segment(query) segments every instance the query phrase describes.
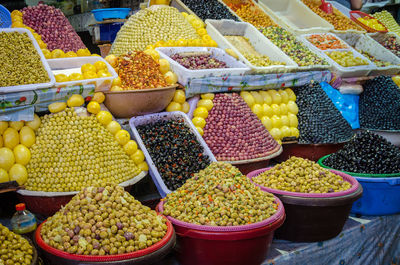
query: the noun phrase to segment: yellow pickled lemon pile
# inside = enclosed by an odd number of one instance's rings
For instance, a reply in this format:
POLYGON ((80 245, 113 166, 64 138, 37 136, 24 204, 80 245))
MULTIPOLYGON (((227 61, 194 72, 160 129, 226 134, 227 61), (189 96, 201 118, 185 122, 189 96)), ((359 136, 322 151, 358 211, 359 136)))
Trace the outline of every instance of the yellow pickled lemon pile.
MULTIPOLYGON (((127 53, 131 51, 144 51, 148 45, 153 45, 159 41, 199 39, 200 37, 195 29, 191 24, 176 8, 168 6, 154 6, 142 10, 131 16, 127 22, 122 27, 118 33, 111 49, 110 54, 119 55, 127 53)), ((181 46, 187 46, 182 44, 181 46)))
MULTIPOLYGON (((110 183, 119 184, 136 176, 143 170, 148 168, 145 164, 143 154, 137 147, 136 142, 132 141, 128 132, 120 129, 120 125, 112 120, 112 115, 106 111, 99 111, 97 115, 83 116, 78 116, 74 108, 66 108, 59 112, 43 116, 41 125, 37 131, 36 143, 31 148, 32 157, 27 167, 29 177, 26 186, 27 190, 53 192, 78 191, 85 187, 110 183)), ((77 97, 74 101, 78 101, 77 97)))
POLYGON ((400 26, 396 21, 392 15, 388 11, 384 10, 380 12, 378 12, 373 14, 373 17, 378 18, 380 22, 384 24, 390 32, 394 32, 398 35, 400 36, 400 26))
POLYGON ((176 90, 173 98, 169 105, 167 106, 166 111, 169 112, 177 111, 181 111, 185 113, 188 113, 190 109, 190 107, 187 101, 186 100, 185 92, 184 91, 179 89, 180 90, 176 90))
POLYGON ((296 103, 296 96, 290 88, 279 90, 257 91, 248 92, 243 90, 240 94, 241 96, 251 109, 258 117, 274 139, 280 144, 283 138, 288 137, 299 137, 298 122, 297 115, 298 111, 298 107, 296 103))
POLYGON ((23 24, 23 15, 19 10, 15 10, 11 12, 11 17, 12 23, 11 27, 14 28, 24 28, 30 31, 34 37, 38 44, 41 49, 45 49, 47 48, 47 44, 43 41, 41 35, 35 32, 35 30, 30 27, 23 24))
POLYGON ((35 114, 34 116, 34 120, 25 122, 23 121, 0 121, 0 182, 17 181, 19 185, 25 184, 27 177, 27 171, 25 167, 29 162, 31 158, 31 153, 29 149, 36 141, 35 131, 39 128, 41 122, 39 117, 35 114))
POLYGON ((385 26, 384 26, 378 22, 378 19, 374 18, 364 17, 360 17, 356 19, 363 24, 377 31, 382 31, 386 30, 385 26))
POLYGON ((214 105, 213 104, 214 94, 212 93, 201 94, 201 98, 198 102, 196 108, 193 113, 193 117, 192 121, 200 135, 203 136, 204 133, 203 128, 205 127, 206 123, 206 119, 208 116, 208 112, 212 109, 214 105))
POLYGON ((75 57, 94 56, 100 56, 97 54, 91 54, 91 53, 87 48, 85 49, 79 49, 76 53, 73 51, 69 51, 65 53, 63 50, 59 49, 55 49, 52 51, 49 50, 45 48, 42 48, 42 51, 46 59, 68 58, 75 57))
POLYGON ((89 79, 101 78, 113 76, 108 72, 107 65, 104 61, 98 60, 100 61, 97 61, 93 64, 87 63, 82 65, 81 68, 81 73, 73 73, 67 76, 68 75, 63 74, 59 74, 55 75, 56 82, 59 83, 65 82, 82 80, 89 79))

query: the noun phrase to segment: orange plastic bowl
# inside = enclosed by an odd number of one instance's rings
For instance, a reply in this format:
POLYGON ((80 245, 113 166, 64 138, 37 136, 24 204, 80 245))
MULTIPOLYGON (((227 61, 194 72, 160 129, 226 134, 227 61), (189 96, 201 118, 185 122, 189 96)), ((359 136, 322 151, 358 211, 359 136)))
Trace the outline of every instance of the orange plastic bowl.
POLYGON ((352 20, 360 26, 367 30, 369 32, 377 32, 384 33, 388 32, 388 31, 385 25, 383 25, 377 18, 378 23, 382 25, 382 26, 386 29, 381 31, 373 29, 359 21, 358 18, 363 17, 367 17, 371 19, 374 19, 374 17, 370 16, 370 15, 360 11, 350 11, 350 16, 351 20, 352 20))

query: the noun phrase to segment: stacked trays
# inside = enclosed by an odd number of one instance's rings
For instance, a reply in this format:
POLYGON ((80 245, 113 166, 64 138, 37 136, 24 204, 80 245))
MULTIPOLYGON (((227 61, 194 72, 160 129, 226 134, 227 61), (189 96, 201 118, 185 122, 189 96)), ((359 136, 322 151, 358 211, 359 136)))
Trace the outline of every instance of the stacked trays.
POLYGON ((50 68, 48 63, 43 54, 37 42, 33 36, 31 32, 26 29, 22 28, 6 28, 4 29, 0 29, 0 32, 4 32, 8 33, 13 32, 26 33, 30 39, 40 57, 41 62, 45 69, 47 73, 50 80, 50 81, 46 83, 30 84, 21 85, 5 87, 0 87, 0 94, 6 93, 19 92, 24 91, 35 90, 43 88, 48 88, 52 87, 55 83, 55 78, 50 68))
POLYGON ((301 1, 295 0, 285 0, 281 1, 267 0, 260 0, 258 4, 269 15, 282 26, 298 35, 301 34, 305 34, 315 32, 328 32, 334 30, 334 27, 330 23, 323 19, 313 12, 305 5, 301 1))
POLYGON ((189 83, 191 79, 198 78, 203 78, 215 76, 238 75, 243 75, 249 72, 250 68, 245 65, 226 53, 221 49, 217 48, 203 47, 160 47, 155 49, 160 53, 160 57, 169 61, 170 65, 172 71, 177 74, 179 83, 185 86, 189 83), (171 58, 172 55, 179 53, 186 53, 188 52, 199 52, 210 53, 212 58, 215 58, 226 63, 227 68, 207 69, 191 70, 186 68, 171 58))
POLYGON ((297 69, 298 65, 277 47, 252 25, 245 22, 237 22, 230 20, 206 20, 208 34, 217 42, 220 48, 225 49, 232 49, 238 56, 240 60, 244 62, 254 73, 267 73, 290 72, 297 69), (248 39, 253 48, 258 52, 269 57, 273 61, 285 62, 285 65, 273 65, 261 67, 260 66, 256 66, 249 62, 242 53, 240 53, 238 49, 223 36, 242 36, 248 39))
POLYGON ((158 121, 165 121, 175 119, 183 119, 185 124, 189 127, 196 138, 198 143, 204 148, 203 154, 208 156, 211 162, 215 162, 217 161, 205 142, 195 127, 184 112, 176 111, 174 112, 165 112, 136 117, 130 119, 129 123, 133 133, 136 141, 140 147, 146 157, 146 161, 149 166, 149 172, 161 196, 165 197, 167 194, 173 192, 169 189, 168 189, 161 176, 158 169, 155 164, 146 147, 137 129, 137 127, 141 125, 150 124, 154 123, 158 121))
POLYGON ((347 45, 345 45, 349 48, 333 49, 326 49, 324 50, 317 47, 311 43, 308 39, 311 35, 332 36, 339 40, 341 42, 345 44, 345 42, 335 35, 331 33, 325 33, 321 34, 305 34, 300 37, 305 44, 312 50, 316 52, 321 55, 321 57, 325 58, 332 66, 332 70, 342 77, 367 76, 372 71, 378 69, 372 62, 352 48, 347 45), (366 65, 362 65, 346 67, 342 66, 327 55, 332 52, 348 52, 352 53, 355 58, 360 58, 368 63, 366 65))
MULTIPOLYGON (((363 35, 355 33, 340 33, 336 35, 338 36, 355 49, 365 52, 379 60, 382 61, 391 63, 391 65, 381 67, 376 65, 377 69, 370 72, 370 75, 392 75, 396 74, 400 72, 400 58, 396 56, 388 50, 378 43, 368 35, 363 35)), ((373 60, 372 63, 375 64, 373 60)))

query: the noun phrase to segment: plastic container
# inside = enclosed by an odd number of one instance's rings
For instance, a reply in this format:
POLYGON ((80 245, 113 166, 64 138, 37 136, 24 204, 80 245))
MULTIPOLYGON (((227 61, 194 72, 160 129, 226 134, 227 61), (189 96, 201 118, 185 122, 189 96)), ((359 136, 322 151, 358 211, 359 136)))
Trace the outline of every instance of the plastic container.
MULTIPOLYGON (((24 202, 29 210, 36 214, 40 214, 46 216, 50 216, 54 214, 72 199, 72 197, 79 193, 78 191, 70 192, 48 192, 32 191, 20 189, 17 191, 18 199, 24 202)), ((126 191, 130 191, 131 187, 142 179, 147 175, 147 171, 142 171, 141 173, 130 180, 124 182, 119 184, 120 186, 124 187, 126 191)))
POLYGON ((158 171, 158 170, 144 144, 142 139, 137 130, 136 127, 141 125, 148 124, 163 120, 179 119, 183 119, 185 124, 189 127, 196 137, 197 141, 203 146, 204 150, 203 154, 209 156, 210 162, 215 162, 217 161, 209 148, 195 127, 189 119, 186 114, 180 111, 173 112, 165 112, 147 115, 131 118, 129 122, 132 131, 135 139, 145 156, 149 169, 150 176, 151 176, 161 197, 165 197, 167 194, 173 192, 168 189, 158 171))
POLYGON ((7 8, 0 4, 0 28, 10 28, 12 24, 11 14, 10 13, 7 8))
MULTIPOLYGON (((276 237, 282 239, 299 242, 314 242, 327 240, 337 236, 341 232, 350 212, 353 202, 361 197, 363 189, 356 179, 348 175, 338 171, 330 170, 334 173, 343 177, 344 180, 349 182, 353 185, 349 190, 340 192, 324 194, 319 193, 306 193, 290 192, 272 189, 258 185, 263 190, 274 194, 283 202, 286 214, 286 219, 284 224, 276 232, 276 237)), ((271 168, 265 168, 250 173, 247 175, 250 179, 271 168)))
POLYGON ((202 47, 160 47, 155 49, 160 53, 160 57, 168 60, 172 71, 177 74, 179 83, 185 86, 189 83, 191 79, 196 78, 202 78, 219 76, 238 75, 243 75, 250 70, 246 65, 227 54, 223 50, 218 48, 202 47), (188 69, 184 67, 169 57, 177 53, 181 53, 182 52, 210 52, 212 57, 225 62, 228 68, 209 69, 193 70, 188 69))
POLYGON ((329 22, 328 22, 320 17, 312 11, 305 5, 301 1, 293 0, 283 0, 279 1, 271 0, 259 0, 258 4, 263 10, 282 26, 291 31, 297 35, 316 32, 327 32, 335 29, 329 22))
POLYGON ((377 20, 379 24, 380 24, 386 29, 384 30, 377 30, 370 27, 358 20, 358 18, 362 18, 366 17, 370 19, 374 19, 373 17, 363 12, 359 11, 350 11, 350 19, 369 32, 377 32, 384 33, 388 32, 387 28, 378 20, 377 20))
POLYGON ((51 71, 55 74, 63 73, 68 75, 72 73, 81 73, 81 66, 87 63, 93 64, 98 61, 102 61, 106 63, 108 72, 113 76, 110 77, 98 78, 58 83, 56 81, 55 86, 57 87, 74 86, 79 85, 94 84, 96 87, 95 91, 109 91, 111 87, 112 80, 118 77, 117 73, 115 71, 111 65, 109 65, 107 61, 100 57, 96 56, 90 56, 86 57, 75 57, 67 58, 49 59, 47 60, 51 69, 51 71))
POLYGON ((114 117, 121 118, 130 118, 135 116, 153 113, 162 111, 166 108, 173 98, 177 85, 162 88, 144 89, 117 91, 110 91, 104 92, 106 97, 104 103, 107 108, 112 113, 114 117))
MULTIPOLYGON (((267 255, 273 236, 275 230, 282 225, 285 219, 285 212, 281 201, 277 198, 275 199, 278 204, 278 210, 273 216, 261 222, 248 225, 238 226, 228 226, 222 227, 199 225, 192 224, 180 221, 171 217, 166 217, 173 223, 177 236, 177 256, 181 265, 220 265, 224 264, 235 265, 258 265, 262 263, 267 255)), ((162 213, 164 201, 155 208, 162 213)))
MULTIPOLYGON (((400 173, 390 174, 368 174, 345 172, 356 178, 363 188, 363 196, 353 204, 351 211, 352 213, 364 215, 387 215, 400 213, 400 173)), ((325 166, 323 162, 329 156, 323 156, 318 162, 323 168, 330 168, 325 166)))
POLYGON ((34 231, 35 230, 37 225, 35 216, 25 208, 25 203, 21 203, 16 205, 16 212, 11 219, 12 231, 17 234, 26 234, 34 231))
POLYGON ((97 41, 104 42, 109 42, 113 43, 119 30, 123 26, 124 22, 111 22, 113 23, 96 24, 95 29, 95 37, 97 43, 97 41))
POLYGON ((366 52, 377 59, 391 63, 393 65, 382 67, 375 66, 377 69, 370 72, 370 75, 374 76, 375 75, 392 75, 396 74, 400 72, 400 58, 396 56, 388 50, 378 43, 368 35, 353 33, 339 33, 338 36, 347 43, 355 49, 360 50, 366 52))
POLYGON ((144 249, 129 253, 113 255, 95 256, 71 254, 54 248, 44 242, 40 234, 43 223, 38 228, 35 233, 35 239, 37 244, 41 249, 43 254, 51 264, 70 265, 80 264, 89 265, 111 264, 126 265, 140 265, 151 264, 162 259, 164 257, 171 251, 175 244, 176 238, 174 228, 168 219, 167 221, 167 233, 160 241, 149 247, 144 249))
POLYGON ((381 44, 380 42, 382 42, 388 38, 390 37, 394 37, 396 39, 396 43, 400 45, 400 35, 399 37, 396 33, 390 32, 384 34, 380 33, 368 33, 368 36, 375 40, 380 45, 392 53, 397 57, 400 57, 400 55, 398 56, 389 49, 388 49, 381 44))
POLYGON ((128 13, 132 10, 129 8, 107 8, 105 9, 95 9, 91 11, 97 21, 102 21, 106 19, 124 19, 130 14, 128 13))
POLYGON ((268 73, 289 72, 297 69, 298 65, 260 32, 255 27, 249 23, 243 22, 237 22, 230 20, 212 20, 206 19, 207 33, 217 42, 219 47, 223 49, 231 49, 238 55, 240 60, 244 62, 254 73, 268 73), (256 51, 264 55, 267 55, 271 60, 284 62, 287 65, 274 65, 263 67, 256 66, 250 63, 237 48, 224 37, 224 36, 228 35, 242 36, 247 38, 256 51))
POLYGON ((31 32, 26 29, 22 28, 7 28, 5 29, 0 29, 0 32, 12 32, 27 33, 33 44, 40 57, 41 62, 45 69, 48 74, 50 81, 46 83, 28 84, 15 86, 1 87, 0 88, 0 94, 16 92, 26 91, 52 87, 55 83, 55 79, 53 74, 52 73, 48 63, 43 54, 37 42, 33 36, 31 32))

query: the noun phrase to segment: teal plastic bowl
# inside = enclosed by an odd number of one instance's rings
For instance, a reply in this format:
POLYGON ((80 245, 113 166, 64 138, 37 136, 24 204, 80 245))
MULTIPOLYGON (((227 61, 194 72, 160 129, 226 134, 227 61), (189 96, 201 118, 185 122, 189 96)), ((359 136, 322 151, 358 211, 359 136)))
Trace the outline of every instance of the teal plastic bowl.
POLYGON ((131 9, 129 8, 108 8, 104 9, 96 9, 91 11, 94 15, 95 19, 98 21, 102 21, 106 19, 125 19, 129 13, 131 9))
MULTIPOLYGON (((354 202, 351 211, 351 213, 371 216, 395 214, 400 212, 400 173, 388 174, 366 174, 349 172, 338 170, 339 171, 350 175, 357 179, 357 181, 363 186, 363 194, 361 198, 354 202)), ((319 158, 318 164, 324 168, 331 169, 322 163, 329 155, 319 158)))

